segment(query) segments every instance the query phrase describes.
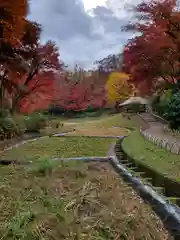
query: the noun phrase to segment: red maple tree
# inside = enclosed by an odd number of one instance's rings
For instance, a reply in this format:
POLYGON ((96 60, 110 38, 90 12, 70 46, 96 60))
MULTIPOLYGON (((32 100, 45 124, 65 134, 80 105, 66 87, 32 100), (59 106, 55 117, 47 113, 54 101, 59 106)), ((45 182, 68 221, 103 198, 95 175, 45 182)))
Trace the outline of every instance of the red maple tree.
POLYGON ((142 92, 147 93, 152 91, 155 84, 159 78, 163 79, 165 83, 173 83, 177 81, 179 73, 179 61, 180 57, 179 55, 180 49, 179 40, 179 33, 180 27, 178 21, 180 15, 175 12, 174 7, 176 2, 171 0, 167 1, 164 0, 160 1, 154 0, 150 2, 144 1, 135 8, 135 12, 138 14, 138 18, 142 20, 134 24, 127 25, 124 29, 128 31, 133 29, 141 33, 140 35, 130 40, 126 46, 124 50, 123 57, 123 70, 131 74, 131 79, 135 85, 135 86, 139 88, 142 92))
POLYGON ((66 111, 83 111, 88 109, 88 107, 95 108, 102 108, 105 106, 106 102, 105 96, 106 97, 104 85, 98 78, 98 75, 95 74, 91 76, 83 76, 85 77, 80 76, 81 80, 77 79, 78 78, 74 79, 74 77, 78 76, 78 74, 75 74, 73 78, 61 78, 61 81, 57 81, 59 82, 59 87, 55 87, 58 88, 58 94, 56 94, 56 99, 55 97, 54 101, 58 107, 65 110, 66 111))
MULTIPOLYGON (((33 108, 27 105, 28 101, 30 106, 32 101, 41 100, 42 107, 45 106, 44 96, 49 94, 50 99, 52 94, 50 84, 53 86, 54 85, 53 81, 55 72, 62 70, 63 66, 59 59, 59 52, 54 42, 50 41, 43 45, 40 45, 39 40, 41 31, 40 26, 36 23, 27 21, 25 27, 25 31, 23 36, 21 40, 17 45, 11 47, 11 56, 7 57, 6 61, 1 62, 2 81, 1 82, 3 85, 3 92, 1 100, 2 106, 2 101, 5 97, 9 99, 11 111, 13 112, 19 109, 21 112, 21 108, 25 111, 25 107, 21 104, 26 101, 26 112, 33 108), (45 94, 42 97, 42 91, 45 94)), ((32 103, 34 107, 35 105, 32 103)))

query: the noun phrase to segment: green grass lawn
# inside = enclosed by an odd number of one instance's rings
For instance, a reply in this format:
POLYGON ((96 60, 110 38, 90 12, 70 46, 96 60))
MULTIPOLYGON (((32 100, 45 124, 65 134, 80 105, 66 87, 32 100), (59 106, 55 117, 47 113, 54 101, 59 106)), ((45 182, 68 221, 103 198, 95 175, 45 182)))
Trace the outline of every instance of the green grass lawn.
POLYGON ((68 157, 95 156, 106 156, 109 147, 113 140, 114 139, 100 139, 96 138, 78 137, 46 137, 39 140, 33 142, 29 142, 17 148, 13 148, 2 153, 0 157, 2 159, 12 159, 24 161, 29 160, 33 161, 39 158, 43 158, 68 157))
POLYGON ((125 186, 108 163, 94 163, 66 162, 62 163, 41 160, 38 164, 33 164, 28 169, 21 166, 8 166, 0 168, 0 185, 1 189, 0 200, 0 240, 70 240, 75 239, 82 240, 137 239, 158 240, 167 239, 167 235, 160 222, 150 208, 141 202, 137 196, 125 186))
POLYGON ((146 140, 140 135, 138 131, 133 131, 128 137, 123 140, 122 145, 123 149, 132 157, 138 162, 140 162, 154 169, 158 172, 171 178, 173 178, 179 181, 180 181, 180 156, 178 155, 173 154, 162 148, 159 148, 152 143, 146 140))
MULTIPOLYGON (((46 137, 34 142, 29 142, 17 148, 14 148, 1 153, 0 158, 3 159, 12 159, 24 161, 29 160, 36 160, 39 158, 70 157, 93 156, 106 156, 107 151, 111 143, 116 140, 110 139, 99 139, 94 137, 90 138, 84 137, 78 138, 74 137, 46 137)), ((101 133, 102 136, 104 131, 110 127, 114 126, 127 127, 134 127, 135 125, 133 119, 125 119, 119 114, 111 116, 107 116, 94 120, 89 120, 91 119, 85 120, 81 119, 74 123, 72 119, 68 121, 64 122, 64 126, 61 130, 70 130, 74 128, 79 129, 83 128, 88 130, 87 134, 91 135, 91 133, 95 131, 95 126, 101 133), (72 125, 68 125, 68 123, 72 123, 72 125)), ((118 133, 126 134, 126 131, 121 131, 113 129, 113 133, 120 132, 118 133)), ((54 129, 58 132, 59 130, 54 129)))

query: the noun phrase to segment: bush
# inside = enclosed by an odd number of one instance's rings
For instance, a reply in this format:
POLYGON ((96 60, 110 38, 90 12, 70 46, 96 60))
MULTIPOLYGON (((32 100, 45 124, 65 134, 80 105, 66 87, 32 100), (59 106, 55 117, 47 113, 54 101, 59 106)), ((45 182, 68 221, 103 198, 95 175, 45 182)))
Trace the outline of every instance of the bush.
POLYGON ((15 135, 18 135, 19 130, 18 127, 15 122, 11 117, 7 117, 5 118, 0 118, 0 128, 1 136, 3 136, 9 138, 10 138, 15 135))
POLYGON ((25 116, 21 114, 16 114, 12 116, 14 117, 13 118, 17 125, 19 129, 23 132, 24 132, 26 128, 25 121, 25 116))
POLYGON ((42 177, 50 175, 53 171, 59 164, 59 162, 51 159, 41 158, 36 161, 36 163, 31 167, 33 168, 29 170, 35 174, 35 175, 40 176, 44 176, 42 177))
POLYGON ((162 94, 155 97, 152 102, 152 107, 155 112, 162 117, 166 118, 165 117, 165 114, 167 110, 167 108, 171 100, 173 95, 172 94, 172 90, 170 89, 166 90, 162 93, 162 94))
POLYGON ((169 121, 169 127, 172 129, 176 129, 174 130, 180 129, 180 93, 175 93, 177 94, 172 95, 171 100, 167 106, 166 111, 164 114, 165 119, 169 121))
POLYGON ((27 132, 40 132, 40 129, 44 129, 47 125, 47 120, 46 116, 41 113, 34 113, 30 115, 25 117, 25 124, 27 132))
POLYGON ((7 109, 2 109, 4 108, 0 109, 0 118, 10 117, 10 111, 7 109))
POLYGON ((13 118, 10 114, 10 112, 6 109, 0 109, 0 130, 1 140, 4 140, 6 138, 11 138, 16 135, 21 135, 21 129, 13 118))

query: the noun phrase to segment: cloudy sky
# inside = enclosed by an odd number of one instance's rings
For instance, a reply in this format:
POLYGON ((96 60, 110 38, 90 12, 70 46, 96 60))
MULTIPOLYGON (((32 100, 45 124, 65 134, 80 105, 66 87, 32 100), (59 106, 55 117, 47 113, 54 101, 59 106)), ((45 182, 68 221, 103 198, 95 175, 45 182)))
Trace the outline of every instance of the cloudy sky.
POLYGON ((37 0, 31 0, 29 19, 39 22, 42 25, 43 29, 41 41, 44 42, 50 39, 55 40, 60 50, 61 59, 71 66, 73 66, 76 62, 86 68, 90 68, 95 60, 105 57, 109 54, 118 53, 122 50, 123 45, 131 35, 123 32, 121 32, 121 26, 127 23, 131 19, 131 14, 126 6, 128 4, 135 4, 139 2, 139 0, 37 0))

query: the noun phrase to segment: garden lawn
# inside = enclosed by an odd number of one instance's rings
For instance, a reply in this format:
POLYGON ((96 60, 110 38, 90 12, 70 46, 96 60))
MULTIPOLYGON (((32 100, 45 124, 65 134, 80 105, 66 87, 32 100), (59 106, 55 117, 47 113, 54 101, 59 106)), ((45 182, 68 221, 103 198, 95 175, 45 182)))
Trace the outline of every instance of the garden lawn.
POLYGON ((129 120, 127 116, 129 115, 128 113, 125 117, 121 114, 115 114, 111 116, 102 116, 98 118, 89 118, 71 119, 63 122, 68 125, 68 124, 73 125, 74 123, 77 127, 78 125, 90 127, 91 125, 99 127, 108 127, 117 126, 126 128, 133 128, 137 127, 138 122, 136 116, 132 116, 129 120))
POLYGON ((154 169, 160 173, 169 177, 177 180, 180 181, 180 156, 178 155, 173 154, 162 148, 159 148, 152 143, 146 140, 140 135, 138 131, 133 131, 128 137, 123 140, 122 145, 123 148, 126 153, 138 162, 142 163, 154 169))
MULTIPOLYGON (((40 158, 53 158, 60 157, 58 158, 68 157, 95 156, 105 156, 111 144, 111 143, 115 141, 114 139, 90 138, 86 137, 87 135, 95 136, 99 135, 102 136, 106 135, 110 136, 112 135, 117 136, 125 136, 129 134, 129 131, 123 127, 136 127, 134 119, 123 118, 121 114, 116 114, 112 116, 105 116, 97 119, 93 119, 88 118, 88 120, 82 119, 78 121, 73 122, 72 118, 70 121, 63 122, 64 126, 59 129, 54 129, 57 131, 55 132, 75 129, 77 130, 69 135, 83 135, 84 137, 74 137, 76 136, 68 137, 45 137, 33 142, 29 142, 16 148, 11 149, 1 153, 0 158, 3 159, 10 159, 24 161, 32 161, 36 160, 40 158), (118 126, 121 128, 114 128, 114 126, 118 126)), ((56 123, 59 121, 57 118, 56 123)))
POLYGON ((95 156, 106 156, 107 151, 111 144, 115 140, 111 139, 103 139, 83 137, 46 137, 40 139, 36 141, 26 143, 22 145, 17 148, 13 148, 5 151, 1 154, 0 159, 10 159, 24 161, 34 161, 40 158, 54 158, 58 157, 61 158, 68 157, 95 156))
POLYGON ((128 129, 135 129, 138 125, 137 117, 134 116, 129 119, 126 117, 124 117, 120 114, 116 114, 112 116, 107 116, 96 119, 79 119, 79 121, 74 122, 70 121, 65 124, 70 126, 76 123, 75 129, 77 130, 74 132, 72 132, 67 135, 93 136, 126 136, 130 133, 128 129))
POLYGON ((83 240, 113 240, 122 239, 126 240, 130 239, 139 240, 137 239, 157 240, 168 239, 167 234, 159 220, 148 206, 141 202, 141 200, 133 193, 131 189, 125 186, 108 163, 100 163, 62 162, 42 160, 33 164, 27 168, 20 166, 12 166, 0 167, 0 184, 1 188, 0 201, 0 240, 12 240, 16 239, 21 240, 70 240, 74 239, 83 240))

